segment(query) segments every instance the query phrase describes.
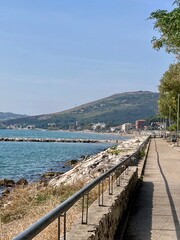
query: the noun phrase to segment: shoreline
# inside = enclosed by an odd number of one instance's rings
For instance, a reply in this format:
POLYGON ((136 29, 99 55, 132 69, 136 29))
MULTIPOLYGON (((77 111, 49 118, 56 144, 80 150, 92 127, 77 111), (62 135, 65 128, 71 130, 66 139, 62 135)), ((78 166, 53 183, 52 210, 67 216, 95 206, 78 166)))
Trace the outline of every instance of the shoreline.
MULTIPOLYGON (((138 145, 142 142, 141 138, 144 139, 144 136, 134 136, 127 140, 122 140, 114 141, 112 146, 105 148, 106 149, 95 154, 91 155, 84 156, 84 159, 82 158, 77 159, 77 163, 71 165, 69 170, 64 171, 47 171, 41 174, 38 180, 36 179, 33 181, 28 182, 28 186, 29 185, 38 183, 45 184, 52 186, 63 184, 73 184, 77 181, 82 180, 87 182, 95 178, 106 171, 110 168, 117 164, 119 160, 128 155, 133 153, 138 145), (111 149, 115 147, 117 145, 115 154, 111 149), (136 146, 132 146, 135 144, 136 146), (47 176, 48 177, 42 177, 47 176)), ((4 190, 10 189, 10 193, 16 186, 16 182, 14 182, 13 186, 0 186, 0 198, 4 190)), ((67 162, 73 160, 71 159, 64 162, 65 165, 67 162)), ((7 179, 10 180, 12 179, 7 179)))
POLYGON ((82 182, 87 183, 92 180, 96 178, 116 165, 126 157, 134 153, 139 146, 147 137, 147 136, 138 136, 122 141, 111 147, 107 148, 107 149, 87 158, 77 163, 73 168, 61 175, 57 177, 56 177, 49 181, 49 185, 53 187, 57 187, 61 185, 62 184, 66 185, 70 184, 75 184, 79 181, 84 181, 82 182))
MULTIPOLYGON (((123 141, 127 138, 119 134, 87 132, 85 131, 79 133, 77 131, 71 134, 61 133, 58 134, 58 130, 53 133, 45 133, 41 134, 36 130, 21 131, 15 130, 4 130, 0 132, 0 146, 2 151, 3 163, 3 167, 0 172, 0 178, 12 179, 17 182, 22 177, 26 178, 29 182, 33 182, 38 180, 42 174, 48 171, 56 171, 58 166, 58 171, 70 170, 68 169, 62 169, 61 166, 63 167, 63 161, 73 159, 80 159, 81 155, 90 155, 100 151, 107 148, 112 145, 117 144, 118 141, 123 141), (52 157, 46 153, 46 144, 43 143, 48 143, 48 147, 51 151, 55 151, 52 157), (37 170, 33 170, 36 168, 31 167, 32 171, 28 171, 31 161, 33 165, 34 159, 38 162, 32 166, 38 166, 37 170), (24 173, 24 162, 28 161, 29 158, 31 160, 27 166, 24 173), (37 151, 36 156, 32 157, 28 154, 35 151, 37 151), (67 148, 70 148, 70 155, 69 153, 66 158, 65 154, 67 148), (10 166, 15 164, 13 163, 17 163, 14 169, 10 166), (62 147, 64 150, 63 143, 65 143, 65 150, 61 151, 62 147), (79 150, 71 150, 73 146, 79 150), (44 153, 43 155, 40 155, 41 152, 40 147, 44 153), (59 142, 58 146, 52 143, 59 142), (56 165, 54 168, 53 158, 56 165), (45 162, 42 162, 43 158, 45 158, 45 162), (33 151, 32 146, 36 147, 33 151), (33 142, 29 144, 25 142, 33 142), (76 143, 80 145, 76 147, 76 143), (72 145, 67 145, 72 142, 72 145), (90 148, 87 143, 90 143, 90 148), (17 152, 15 148, 19 149, 17 152), (22 163, 22 168, 17 165, 21 166, 22 163), (49 160, 47 163, 47 158, 49 160), (75 154, 73 157, 73 153, 75 154), (22 158, 24 159, 22 162, 22 158), (16 143, 13 142, 20 142, 16 143)), ((130 139, 130 136, 126 137, 130 139)))

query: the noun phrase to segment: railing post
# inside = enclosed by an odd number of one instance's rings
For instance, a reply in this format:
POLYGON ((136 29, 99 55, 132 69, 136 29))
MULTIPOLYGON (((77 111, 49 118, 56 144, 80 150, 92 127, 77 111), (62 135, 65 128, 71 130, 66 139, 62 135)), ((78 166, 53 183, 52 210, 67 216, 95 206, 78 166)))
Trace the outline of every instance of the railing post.
POLYGON ((125 166, 125 175, 128 175, 128 166, 125 166))
POLYGON ((125 168, 123 164, 122 166, 122 170, 123 169, 121 174, 121 178, 125 178, 124 177, 125 168))
POLYGON ((87 224, 88 220, 88 207, 89 193, 85 193, 87 194, 83 195, 82 202, 82 224, 87 224), (84 214, 86 217, 85 222, 84 219, 84 214), (85 209, 86 206, 86 214, 84 210, 85 209), (85 195, 86 197, 86 204, 85 201, 85 195))
POLYGON ((65 214, 60 215, 58 218, 58 240, 62 239, 61 238, 61 231, 60 233, 61 229, 60 227, 61 225, 61 217, 63 217, 64 226, 63 231, 63 240, 66 240, 66 212, 63 213, 65 214))
POLYGON ((103 186, 104 188, 104 183, 105 182, 101 181, 98 186, 98 192, 99 196, 98 197, 98 202, 99 206, 103 206, 104 201, 102 200, 104 200, 103 195, 104 197, 104 191, 103 186))
POLYGON ((60 215, 58 218, 58 240, 60 240, 60 215))
POLYGON ((117 170, 116 173, 116 186, 120 186, 120 176, 121 174, 119 170, 117 170))
POLYGON ((109 195, 112 195, 113 193, 113 174, 112 177, 110 173, 109 178, 109 195))

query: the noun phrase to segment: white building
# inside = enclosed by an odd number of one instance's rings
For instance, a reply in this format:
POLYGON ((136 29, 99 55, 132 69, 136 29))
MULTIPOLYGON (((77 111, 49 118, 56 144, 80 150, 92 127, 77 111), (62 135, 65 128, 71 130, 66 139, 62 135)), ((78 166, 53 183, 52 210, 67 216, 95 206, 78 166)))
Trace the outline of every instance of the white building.
POLYGON ((125 132, 126 132, 132 129, 132 124, 130 123, 126 123, 122 124, 121 128, 122 126, 122 131, 125 132))
POLYGON ((92 126, 93 130, 96 130, 98 128, 102 129, 106 127, 106 124, 104 123, 96 123, 98 124, 93 124, 92 126))

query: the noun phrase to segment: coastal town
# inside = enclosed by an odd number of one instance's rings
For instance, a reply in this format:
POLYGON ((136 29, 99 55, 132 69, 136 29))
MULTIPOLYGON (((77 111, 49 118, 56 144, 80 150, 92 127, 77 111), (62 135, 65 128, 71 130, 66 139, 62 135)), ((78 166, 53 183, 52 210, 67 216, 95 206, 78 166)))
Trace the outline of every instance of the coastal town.
MULTIPOLYGON (((88 128, 84 129, 77 121, 74 125, 70 125, 68 131, 89 131, 109 133, 133 133, 134 131, 151 130, 162 130, 167 129, 168 124, 167 121, 163 122, 150 122, 150 124, 147 120, 141 119, 135 121, 135 123, 124 123, 120 125, 116 126, 109 126, 111 125, 104 123, 106 122, 90 123, 88 128)), ((1 125, 1 129, 5 129, 20 130, 42 130, 33 125, 28 125, 24 127, 24 126, 17 124, 13 124, 15 125, 11 125, 5 126, 6 125, 1 125)), ((55 123, 48 123, 48 129, 46 130, 61 130, 63 131, 65 129, 58 129, 58 128, 55 123)))

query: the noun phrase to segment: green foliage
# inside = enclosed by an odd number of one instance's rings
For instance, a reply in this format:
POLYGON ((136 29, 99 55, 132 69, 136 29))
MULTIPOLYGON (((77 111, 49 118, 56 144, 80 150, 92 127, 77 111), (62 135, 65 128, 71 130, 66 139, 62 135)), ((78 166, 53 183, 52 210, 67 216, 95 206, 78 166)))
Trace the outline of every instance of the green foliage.
POLYGON ((169 12, 166 10, 157 10, 156 12, 152 12, 149 18, 155 20, 154 27, 159 33, 161 37, 155 37, 155 35, 152 39, 153 48, 158 50, 162 48, 163 47, 165 47, 166 52, 175 54, 180 60, 180 1, 178 0, 177 0, 173 3, 177 5, 177 7, 173 9, 173 10, 169 12))
POLYGON ((159 99, 158 104, 159 112, 160 112, 162 116, 169 118, 169 114, 171 119, 171 120, 176 121, 177 115, 177 101, 178 95, 180 92, 180 63, 175 63, 177 64, 171 64, 168 70, 169 71, 166 71, 160 81, 159 90, 159 99))
POLYGON ((34 203, 37 204, 43 204, 41 203, 45 202, 50 199, 50 195, 48 193, 44 192, 41 192, 37 194, 34 199, 34 203))
POLYGON ((176 131, 177 129, 177 124, 173 124, 169 126, 168 130, 172 132, 176 131))
POLYGON ((110 153, 114 155, 118 155, 122 153, 122 152, 119 148, 118 150, 116 145, 115 147, 111 147, 108 151, 108 153, 110 153))
POLYGON ((145 155, 145 150, 143 149, 141 149, 139 153, 140 158, 143 158, 145 155))

